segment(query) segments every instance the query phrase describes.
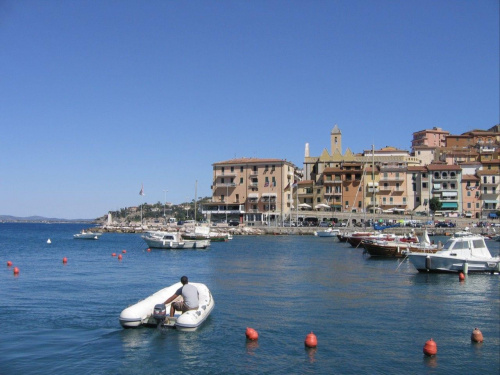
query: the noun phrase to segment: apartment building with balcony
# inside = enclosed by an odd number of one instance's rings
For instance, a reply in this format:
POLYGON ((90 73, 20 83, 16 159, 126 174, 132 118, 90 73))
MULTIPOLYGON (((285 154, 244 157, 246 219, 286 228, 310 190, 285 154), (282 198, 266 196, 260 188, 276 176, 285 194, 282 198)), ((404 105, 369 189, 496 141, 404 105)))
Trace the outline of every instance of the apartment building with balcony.
POLYGON ((481 162, 481 168, 477 172, 480 186, 479 188, 481 203, 481 218, 485 218, 489 217, 493 218, 497 218, 497 213, 500 209, 499 201, 500 195, 500 159, 485 160, 481 162))
POLYGON ((451 217, 460 215, 463 211, 462 206, 462 192, 461 187, 462 175, 461 177, 462 170, 460 166, 437 163, 426 166, 429 174, 430 195, 429 199, 438 198, 441 203, 441 213, 451 217))
POLYGON ((415 147, 419 146, 436 147, 444 147, 445 145, 446 138, 450 133, 449 131, 445 131, 438 127, 434 127, 431 129, 427 129, 419 131, 413 133, 412 146, 412 152, 415 153, 415 147))
POLYGON ((407 185, 408 207, 411 210, 429 213, 430 185, 429 183, 430 179, 428 170, 426 166, 409 166, 407 169, 407 185))
POLYGON ((278 159, 238 158, 212 164, 213 170, 212 195, 212 201, 203 205, 202 212, 210 221, 229 220, 236 220, 248 223, 281 222, 290 216, 292 210, 294 194, 296 190, 296 183, 302 178, 301 171, 294 164, 286 160, 278 159))

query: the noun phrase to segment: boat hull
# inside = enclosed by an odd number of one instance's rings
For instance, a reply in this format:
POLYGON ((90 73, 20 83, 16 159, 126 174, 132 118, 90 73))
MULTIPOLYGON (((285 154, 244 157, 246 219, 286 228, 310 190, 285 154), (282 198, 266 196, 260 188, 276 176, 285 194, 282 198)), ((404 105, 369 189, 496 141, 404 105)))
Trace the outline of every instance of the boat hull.
MULTIPOLYGON (((176 292, 182 285, 180 282, 169 287, 165 288, 142 300, 135 304, 128 307, 121 312, 119 319, 121 325, 125 328, 133 328, 143 326, 156 326, 157 324, 153 316, 154 305, 161 304, 176 292)), ((167 319, 165 325, 175 328, 181 331, 194 331, 206 320, 212 311, 215 305, 214 299, 206 285, 199 283, 189 283, 197 287, 199 294, 199 306, 197 310, 191 310, 184 313, 177 312, 171 321, 167 319)), ((166 305, 167 311, 170 311, 170 304, 166 305)))
POLYGON ((102 233, 79 233, 77 234, 73 235, 74 239, 93 240, 98 240, 102 233))
POLYGON ((207 249, 210 245, 210 240, 184 240, 182 241, 166 240, 158 238, 149 238, 143 235, 143 239, 150 248, 166 249, 207 249))
POLYGON ((485 273, 500 272, 500 260, 496 259, 474 259, 458 258, 451 256, 441 256, 433 254, 432 256, 425 254, 409 253, 408 257, 413 266, 420 272, 447 273, 457 273, 461 272, 474 273, 485 273))

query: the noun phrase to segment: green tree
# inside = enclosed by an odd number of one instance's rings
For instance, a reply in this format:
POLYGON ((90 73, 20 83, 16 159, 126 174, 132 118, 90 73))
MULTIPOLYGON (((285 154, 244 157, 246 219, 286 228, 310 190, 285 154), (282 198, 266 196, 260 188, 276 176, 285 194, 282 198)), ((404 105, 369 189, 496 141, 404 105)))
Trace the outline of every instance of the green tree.
POLYGON ((429 202, 429 206, 430 210, 434 212, 440 210, 442 206, 442 202, 437 197, 433 197, 429 202))

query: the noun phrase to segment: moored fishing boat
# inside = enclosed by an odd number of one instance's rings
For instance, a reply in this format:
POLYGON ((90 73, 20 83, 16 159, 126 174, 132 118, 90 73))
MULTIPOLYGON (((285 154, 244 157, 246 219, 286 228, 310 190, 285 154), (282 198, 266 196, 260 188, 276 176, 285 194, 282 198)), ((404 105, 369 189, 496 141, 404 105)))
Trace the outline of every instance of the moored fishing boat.
POLYGON ((361 245, 371 257, 382 257, 399 258, 405 256, 408 252, 431 253, 436 253, 439 249, 438 245, 431 244, 426 230, 421 241, 416 243, 414 242, 402 241, 398 239, 389 241, 385 240, 363 240, 361 245))
POLYGON ((328 228, 324 230, 319 230, 314 232, 314 235, 320 237, 339 237, 337 236, 341 233, 340 232, 338 229, 328 228))
POLYGON ((94 232, 82 230, 81 232, 74 235, 73 236, 74 239, 78 239, 97 240, 103 234, 99 232, 94 232))
POLYGON ((410 252, 407 254, 410 261, 419 272, 440 272, 444 273, 449 272, 462 272, 466 273, 477 272, 500 272, 500 256, 493 257, 490 252, 482 236, 469 233, 451 237, 444 245, 442 249, 433 254, 429 254, 414 252, 410 252))
MULTIPOLYGON (((125 328, 129 328, 138 327, 142 325, 149 326, 157 326, 158 322, 154 316, 155 305, 162 304, 183 285, 179 282, 157 292, 133 305, 129 306, 121 312, 119 319, 121 325, 125 328)), ((199 297, 199 307, 195 310, 189 310, 183 313, 176 311, 173 318, 168 317, 160 324, 184 331, 191 331, 195 330, 207 319, 214 307, 214 300, 207 286, 201 283, 194 283, 190 282, 189 284, 194 286, 198 289, 199 297)), ((164 305, 166 312, 170 310, 170 304, 164 305)))
POLYGON ((142 236, 143 239, 147 244, 150 248, 169 249, 204 249, 210 246, 210 240, 206 239, 200 240, 193 240, 183 239, 181 234, 178 232, 151 231, 142 236))

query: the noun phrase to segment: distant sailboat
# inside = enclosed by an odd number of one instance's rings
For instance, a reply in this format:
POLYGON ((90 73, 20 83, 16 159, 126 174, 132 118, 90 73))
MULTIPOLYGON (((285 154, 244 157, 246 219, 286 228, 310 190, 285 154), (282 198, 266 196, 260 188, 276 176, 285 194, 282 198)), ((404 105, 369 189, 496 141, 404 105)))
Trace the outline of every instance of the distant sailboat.
POLYGON ((47 240, 47 244, 51 244, 51 239, 50 238, 47 240))

